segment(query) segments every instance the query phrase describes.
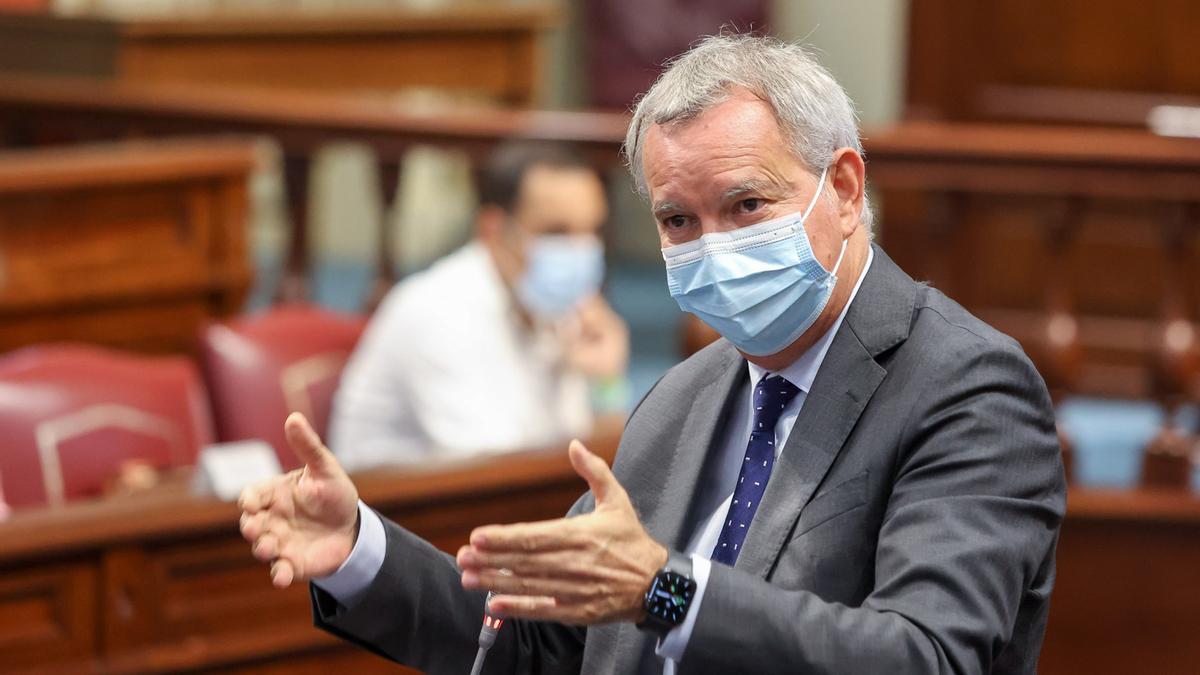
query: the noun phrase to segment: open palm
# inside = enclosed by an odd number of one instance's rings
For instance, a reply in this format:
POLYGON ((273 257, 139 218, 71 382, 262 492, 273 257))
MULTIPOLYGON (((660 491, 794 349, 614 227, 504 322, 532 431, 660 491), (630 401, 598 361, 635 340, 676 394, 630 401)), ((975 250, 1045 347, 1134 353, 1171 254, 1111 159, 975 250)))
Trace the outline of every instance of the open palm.
POLYGON ((243 536, 252 543, 252 552, 257 559, 271 563, 271 576, 274 586, 285 588, 295 580, 305 580, 330 574, 337 570, 350 554, 357 535, 357 490, 333 455, 321 442, 303 415, 294 412, 285 422, 286 437, 290 446, 305 467, 244 490, 239 501, 242 512, 240 525, 243 536))

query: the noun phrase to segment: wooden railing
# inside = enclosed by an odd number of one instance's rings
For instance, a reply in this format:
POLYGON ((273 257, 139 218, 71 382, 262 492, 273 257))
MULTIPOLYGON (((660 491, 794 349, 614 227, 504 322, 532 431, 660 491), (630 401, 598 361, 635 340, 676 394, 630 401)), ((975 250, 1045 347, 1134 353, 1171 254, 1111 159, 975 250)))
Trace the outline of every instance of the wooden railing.
MULTIPOLYGON (((462 150, 478 163, 496 144, 511 138, 560 141, 574 145, 603 167, 619 163, 618 149, 627 121, 623 115, 591 112, 557 112, 484 109, 413 113, 393 102, 374 98, 335 96, 291 92, 230 90, 192 86, 107 83, 84 79, 51 79, 0 75, 0 148, 130 138, 209 134, 261 134, 275 139, 282 149, 292 228, 279 299, 293 301, 307 297, 308 258, 306 216, 310 165, 318 149, 337 141, 360 142, 370 147, 379 161, 383 195, 392 198, 405 153, 417 144, 462 150)), ((394 281, 390 230, 382 227, 378 287, 389 287, 394 281)))
POLYGON ((1168 411, 1168 426, 1151 447, 1144 479, 1151 483, 1187 487, 1194 437, 1169 427, 1179 406, 1200 399, 1200 151, 1200 140, 1160 138, 1141 131, 910 123, 868 136, 868 180, 880 194, 881 238, 887 250, 911 275, 929 280, 985 320, 1018 339, 1035 360, 1056 398, 1073 394, 1155 399, 1168 411))

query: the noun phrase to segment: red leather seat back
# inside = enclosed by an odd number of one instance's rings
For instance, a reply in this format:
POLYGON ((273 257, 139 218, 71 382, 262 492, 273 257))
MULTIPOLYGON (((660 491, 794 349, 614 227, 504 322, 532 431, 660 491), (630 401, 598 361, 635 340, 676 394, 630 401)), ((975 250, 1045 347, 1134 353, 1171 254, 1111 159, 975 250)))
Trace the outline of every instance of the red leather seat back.
POLYGON ((219 438, 223 441, 263 439, 274 447, 285 470, 298 467, 299 463, 287 446, 282 424, 290 412, 299 411, 307 416, 319 434, 325 435, 332 401, 342 370, 366 325, 366 317, 340 314, 310 306, 296 305, 275 308, 264 314, 208 326, 202 336, 202 348, 219 438))
POLYGON ((159 469, 192 464, 201 448, 213 440, 212 421, 203 387, 194 364, 182 357, 146 357, 86 346, 52 345, 31 347, 0 357, 0 476, 6 501, 14 507, 59 502, 97 495, 125 461, 143 460, 159 469))

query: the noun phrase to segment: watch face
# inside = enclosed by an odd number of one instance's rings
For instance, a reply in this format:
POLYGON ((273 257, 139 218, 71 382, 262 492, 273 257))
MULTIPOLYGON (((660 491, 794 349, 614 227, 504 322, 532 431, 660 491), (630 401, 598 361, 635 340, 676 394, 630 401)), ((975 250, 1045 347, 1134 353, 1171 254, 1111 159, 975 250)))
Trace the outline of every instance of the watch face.
POLYGON ((667 571, 657 576, 647 595, 647 612, 673 625, 677 624, 682 621, 695 592, 695 581, 673 572, 667 571))

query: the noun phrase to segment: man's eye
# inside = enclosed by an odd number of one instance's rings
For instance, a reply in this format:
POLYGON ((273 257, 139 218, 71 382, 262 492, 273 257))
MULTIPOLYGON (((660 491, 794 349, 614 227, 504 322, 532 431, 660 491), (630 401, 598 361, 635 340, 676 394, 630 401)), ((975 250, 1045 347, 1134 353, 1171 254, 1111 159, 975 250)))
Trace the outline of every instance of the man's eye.
POLYGON ((668 229, 680 229, 687 226, 687 219, 685 216, 677 215, 675 216, 671 216, 663 220, 664 226, 668 229))
POLYGON ((761 208, 764 204, 764 200, 757 198, 749 198, 739 201, 738 204, 739 210, 746 213, 751 213, 761 208))

